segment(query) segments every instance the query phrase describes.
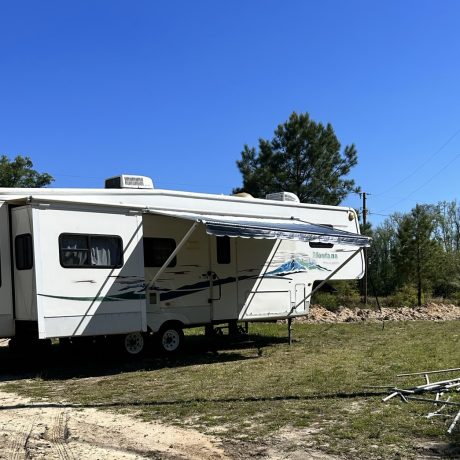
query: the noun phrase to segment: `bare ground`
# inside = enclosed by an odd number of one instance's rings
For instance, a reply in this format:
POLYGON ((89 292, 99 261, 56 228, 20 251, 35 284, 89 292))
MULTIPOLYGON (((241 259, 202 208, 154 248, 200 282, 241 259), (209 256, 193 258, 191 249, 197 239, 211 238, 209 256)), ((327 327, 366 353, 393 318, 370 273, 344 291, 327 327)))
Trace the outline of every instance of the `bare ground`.
POLYGON ((91 408, 78 407, 51 402, 35 402, 11 393, 5 393, 0 390, 0 459, 63 460, 86 459, 93 460, 128 460, 147 459, 178 460, 182 459, 199 460, 221 460, 258 458, 276 460, 302 460, 306 458, 318 460, 333 460, 338 458, 323 453, 310 447, 306 441, 308 430, 284 430, 272 439, 256 444, 238 440, 222 442, 217 436, 206 435, 189 428, 181 428, 157 422, 143 422, 132 416, 91 408))
POLYGON ((130 416, 112 413, 91 408, 78 408, 46 403, 33 403, 29 400, 10 393, 0 392, 0 459, 108 459, 123 459, 130 460, 147 458, 162 459, 189 459, 204 460, 229 458, 216 438, 204 435, 195 430, 179 428, 158 423, 142 422, 130 416))

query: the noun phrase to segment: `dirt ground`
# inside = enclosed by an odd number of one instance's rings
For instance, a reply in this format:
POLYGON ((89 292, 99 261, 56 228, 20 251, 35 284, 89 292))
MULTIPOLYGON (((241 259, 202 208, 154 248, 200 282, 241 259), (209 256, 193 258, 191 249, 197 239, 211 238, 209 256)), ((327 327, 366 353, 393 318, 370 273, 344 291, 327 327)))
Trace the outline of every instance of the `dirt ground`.
POLYGON ((0 391, 0 459, 98 459, 102 460, 117 459, 131 460, 147 458, 162 459, 192 459, 201 460, 229 458, 216 438, 204 435, 192 429, 184 429, 156 423, 146 423, 126 415, 111 413, 91 408, 78 408, 46 403, 32 403, 27 399, 0 391))
POLYGON ((176 460, 182 459, 201 460, 247 459, 255 457, 273 460, 303 460, 307 458, 316 460, 337 459, 307 447, 292 450, 293 436, 305 437, 305 433, 282 432, 268 444, 263 443, 259 446, 249 446, 244 442, 237 441, 223 445, 217 437, 202 434, 195 430, 180 428, 156 422, 143 422, 131 416, 90 408, 78 407, 50 402, 32 402, 28 399, 0 390, 0 459, 75 460, 79 459, 100 460, 124 460, 149 459, 176 460), (285 449, 287 444, 291 444, 291 450, 288 454, 285 449))

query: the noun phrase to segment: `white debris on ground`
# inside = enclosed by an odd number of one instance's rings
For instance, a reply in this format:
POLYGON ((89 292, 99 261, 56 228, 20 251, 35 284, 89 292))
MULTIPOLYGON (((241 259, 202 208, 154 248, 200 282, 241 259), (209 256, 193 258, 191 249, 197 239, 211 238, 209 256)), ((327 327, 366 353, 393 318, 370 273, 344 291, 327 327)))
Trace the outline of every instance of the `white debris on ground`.
POLYGON ((459 368, 401 374, 397 375, 398 378, 403 378, 424 377, 425 381, 423 384, 404 388, 400 385, 379 387, 388 389, 389 393, 382 401, 387 402, 394 398, 398 398, 405 403, 414 402, 423 403, 431 405, 432 409, 426 416, 426 418, 440 417, 449 421, 448 434, 452 433, 460 419, 460 398, 458 398, 460 390, 460 368, 459 368), (440 374, 445 374, 457 375, 452 378, 441 378, 440 374), (437 378, 434 382, 433 378, 437 378))

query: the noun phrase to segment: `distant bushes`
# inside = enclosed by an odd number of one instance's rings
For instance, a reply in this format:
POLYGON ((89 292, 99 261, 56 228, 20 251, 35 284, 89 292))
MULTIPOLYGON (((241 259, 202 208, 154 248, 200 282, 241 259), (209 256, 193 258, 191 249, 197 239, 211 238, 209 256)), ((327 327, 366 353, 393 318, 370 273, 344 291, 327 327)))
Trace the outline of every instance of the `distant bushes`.
MULTIPOLYGON (((318 292, 313 295, 311 304, 316 305, 320 305, 332 312, 336 312, 343 307, 352 308, 364 308, 363 299, 359 291, 357 282, 353 281, 349 282, 341 281, 331 282, 329 292, 318 292)), ((397 289, 394 294, 378 298, 380 307, 394 308, 403 307, 416 307, 418 303, 418 293, 415 285, 406 284, 397 289)), ((448 297, 434 296, 429 293, 424 292, 422 295, 422 303, 424 304, 429 302, 460 305, 460 290, 452 293, 448 297)), ((367 307, 373 309, 379 308, 374 293, 369 290, 367 307)))
POLYGON ((337 311, 340 307, 345 306, 352 308, 360 306, 361 298, 357 281, 335 281, 328 284, 330 288, 328 292, 320 291, 314 293, 311 304, 319 304, 331 311, 337 311))

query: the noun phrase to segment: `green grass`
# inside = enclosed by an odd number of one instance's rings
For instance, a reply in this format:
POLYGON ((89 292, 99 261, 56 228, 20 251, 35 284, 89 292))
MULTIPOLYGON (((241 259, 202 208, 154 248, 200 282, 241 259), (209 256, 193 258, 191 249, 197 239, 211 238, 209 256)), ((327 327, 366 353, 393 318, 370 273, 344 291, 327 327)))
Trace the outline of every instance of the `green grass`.
MULTIPOLYGON (((438 418, 427 420, 424 416, 433 408, 422 403, 405 404, 395 399, 385 404, 381 402, 382 395, 371 394, 378 391, 364 386, 396 383, 395 375, 404 372, 455 367, 459 367, 460 326, 458 322, 399 322, 382 324, 336 324, 320 325, 294 324, 294 343, 290 348, 286 341, 286 326, 277 324, 250 325, 252 345, 224 347, 215 352, 205 350, 203 337, 187 335, 186 343, 190 351, 175 360, 149 357, 134 363, 115 364, 101 358, 82 365, 80 358, 75 366, 68 363, 63 367, 46 366, 32 378, 15 379, 1 388, 29 396, 89 405, 101 404, 110 409, 135 413, 145 420, 159 420, 181 425, 193 426, 205 432, 217 432, 225 440, 241 439, 251 443, 267 442, 285 428, 298 435, 294 447, 310 446, 334 454, 346 454, 356 458, 414 458, 420 455, 420 446, 431 443, 446 449, 443 456, 460 448, 460 425, 451 437, 446 434, 448 423, 438 418)), ((397 380, 404 385, 422 382, 397 380)))

